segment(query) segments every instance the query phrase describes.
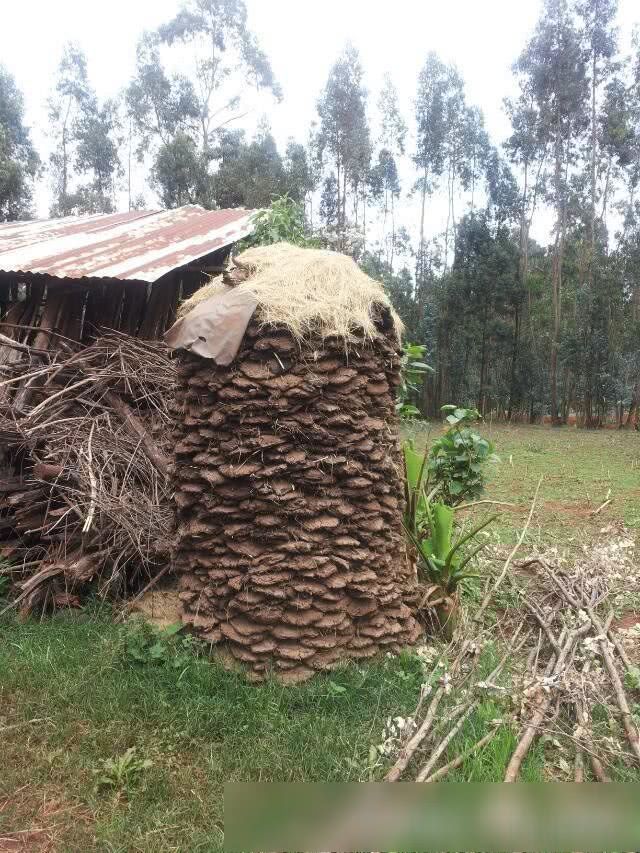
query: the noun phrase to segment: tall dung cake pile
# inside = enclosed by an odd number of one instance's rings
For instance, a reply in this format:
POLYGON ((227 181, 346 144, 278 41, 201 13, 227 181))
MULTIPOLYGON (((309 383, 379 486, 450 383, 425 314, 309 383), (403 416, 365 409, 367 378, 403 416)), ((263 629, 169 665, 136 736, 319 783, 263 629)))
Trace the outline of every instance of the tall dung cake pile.
POLYGON ((180 580, 183 620, 207 641, 222 644, 259 679, 274 670, 284 681, 298 681, 345 658, 368 657, 383 649, 395 650, 416 640, 420 629, 402 598, 412 581, 406 558, 401 524, 402 500, 394 397, 399 380, 398 321, 382 288, 363 274, 352 260, 337 253, 279 245, 245 251, 223 284, 210 285, 183 306, 183 316, 166 338, 179 352, 174 471, 177 536, 174 560, 180 580))

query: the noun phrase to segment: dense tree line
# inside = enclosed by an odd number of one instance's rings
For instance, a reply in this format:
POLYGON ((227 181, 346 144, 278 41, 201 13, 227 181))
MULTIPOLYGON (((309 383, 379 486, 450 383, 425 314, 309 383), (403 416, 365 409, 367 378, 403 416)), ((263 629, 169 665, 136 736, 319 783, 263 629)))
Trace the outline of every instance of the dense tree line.
POLYGON ((453 399, 508 418, 536 420, 546 415, 559 424, 575 413, 586 426, 598 425, 613 411, 621 423, 632 422, 640 401, 640 37, 636 34, 631 55, 621 54, 616 26, 617 0, 544 0, 539 23, 513 65, 518 94, 504 103, 512 128, 508 140, 490 140, 481 111, 468 101, 460 72, 430 52, 416 80, 411 113, 404 111, 391 76, 386 75, 379 93, 370 93, 357 49, 348 44, 331 68, 316 102, 317 118, 304 141, 292 141, 280 152, 265 119, 250 139, 241 128, 247 84, 262 91, 265 112, 283 96, 268 59, 250 29, 243 0, 189 0, 170 22, 140 37, 133 80, 117 98, 101 102, 90 83, 86 59, 77 45, 66 47, 49 100, 49 130, 53 152, 46 163, 38 157, 25 124, 23 100, 9 72, 0 68, 0 220, 23 218, 31 211, 34 181, 48 179, 53 193, 51 215, 113 211, 127 196, 129 208, 146 203, 132 194, 131 170, 146 170, 149 204, 154 194, 167 208, 195 202, 206 207, 263 207, 284 194, 301 206, 314 241, 352 254, 368 272, 384 280, 405 322, 410 340, 426 345, 435 371, 425 384, 420 406, 429 415, 453 399), (539 244, 532 237, 541 222, 551 223, 549 239, 539 244), (443 210, 442 225, 430 232, 428 210, 443 210))

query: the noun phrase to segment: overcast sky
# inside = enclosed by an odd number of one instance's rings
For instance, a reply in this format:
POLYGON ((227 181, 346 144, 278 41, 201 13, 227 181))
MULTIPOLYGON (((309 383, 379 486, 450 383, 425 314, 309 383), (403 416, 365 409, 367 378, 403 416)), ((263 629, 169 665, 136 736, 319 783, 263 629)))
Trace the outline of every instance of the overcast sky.
MULTIPOLYGON (((389 70, 400 92, 408 121, 418 73, 428 52, 435 49, 444 60, 456 63, 465 80, 468 101, 482 107, 493 142, 500 143, 510 130, 502 106, 503 98, 513 92, 510 68, 534 27, 540 10, 541 0, 322 0, 247 0, 250 24, 270 58, 284 92, 284 101, 277 105, 265 97, 261 105, 281 146, 290 135, 304 141, 315 112, 315 103, 330 66, 348 39, 360 49, 368 87, 375 102, 383 73, 389 70)), ((13 73, 24 94, 35 140, 42 154, 47 155, 46 116, 45 103, 65 41, 78 41, 88 57, 89 75, 100 97, 115 94, 128 83, 134 68, 136 42, 141 32, 169 19, 181 5, 177 0, 0 0, 0 61, 13 73)), ((622 47, 628 47, 633 24, 640 23, 640 0, 619 0, 622 47)), ((39 213, 46 213, 47 199, 39 194, 39 213)), ((253 127, 259 117, 258 111, 244 122, 253 127)))

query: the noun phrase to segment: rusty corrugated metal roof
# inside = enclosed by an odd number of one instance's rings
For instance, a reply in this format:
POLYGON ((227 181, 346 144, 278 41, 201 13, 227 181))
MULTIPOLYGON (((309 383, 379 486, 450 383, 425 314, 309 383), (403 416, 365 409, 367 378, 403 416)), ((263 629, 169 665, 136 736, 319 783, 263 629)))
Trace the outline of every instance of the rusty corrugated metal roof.
POLYGON ((252 232, 251 218, 254 212, 242 209, 209 211, 197 206, 189 205, 178 209, 163 211, 141 211, 0 224, 0 272, 44 274, 61 278, 107 278, 153 282, 167 273, 232 244, 252 232))

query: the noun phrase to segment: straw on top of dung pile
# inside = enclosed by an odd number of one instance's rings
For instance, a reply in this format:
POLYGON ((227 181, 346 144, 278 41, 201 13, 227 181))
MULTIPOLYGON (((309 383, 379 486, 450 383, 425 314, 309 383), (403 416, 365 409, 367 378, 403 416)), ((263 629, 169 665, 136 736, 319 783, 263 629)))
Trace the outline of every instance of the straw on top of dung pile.
POLYGON ((399 340, 402 330, 402 323, 381 285, 365 274, 351 258, 333 251, 301 248, 285 243, 280 243, 270 246, 252 248, 242 253, 235 261, 241 281, 230 288, 226 282, 233 283, 234 272, 203 287, 181 305, 179 316, 184 317, 204 300, 231 292, 254 297, 257 304, 257 316, 261 325, 285 326, 299 341, 319 334, 322 338, 335 337, 351 340, 356 335, 370 339, 377 337, 380 324, 393 325, 399 340))

